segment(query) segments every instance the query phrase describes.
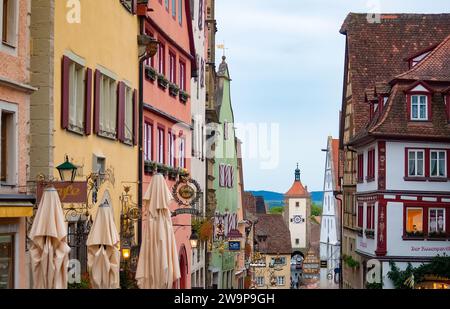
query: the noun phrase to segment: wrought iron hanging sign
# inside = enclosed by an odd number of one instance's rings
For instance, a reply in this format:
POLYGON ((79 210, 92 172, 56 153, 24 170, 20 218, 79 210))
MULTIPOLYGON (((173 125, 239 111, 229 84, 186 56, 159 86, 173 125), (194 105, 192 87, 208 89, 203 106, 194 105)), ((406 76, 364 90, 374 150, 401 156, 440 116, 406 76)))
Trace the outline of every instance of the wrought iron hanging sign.
POLYGON ((172 189, 172 194, 175 200, 180 207, 172 213, 173 217, 184 214, 187 214, 195 216, 201 216, 201 211, 197 206, 202 195, 201 187, 197 181, 191 178, 181 177, 175 184, 172 189))

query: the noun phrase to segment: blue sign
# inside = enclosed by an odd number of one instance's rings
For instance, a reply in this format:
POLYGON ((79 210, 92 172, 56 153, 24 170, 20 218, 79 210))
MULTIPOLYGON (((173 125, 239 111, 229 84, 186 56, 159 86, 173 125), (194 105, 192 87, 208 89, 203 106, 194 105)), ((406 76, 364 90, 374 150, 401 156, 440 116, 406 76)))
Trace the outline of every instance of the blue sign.
POLYGON ((229 251, 240 251, 241 249, 241 245, 240 241, 230 241, 229 244, 229 251))

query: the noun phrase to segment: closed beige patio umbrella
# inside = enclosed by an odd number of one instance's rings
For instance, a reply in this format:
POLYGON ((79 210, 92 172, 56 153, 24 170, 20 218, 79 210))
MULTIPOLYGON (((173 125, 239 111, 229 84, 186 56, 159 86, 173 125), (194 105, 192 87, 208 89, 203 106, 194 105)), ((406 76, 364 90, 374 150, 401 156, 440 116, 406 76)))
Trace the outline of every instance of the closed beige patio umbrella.
POLYGON ((88 254, 88 267, 90 274, 90 279, 93 289, 116 289, 120 288, 120 278, 119 274, 120 262, 120 254, 118 247, 120 239, 116 227, 111 209, 111 208, 106 200, 99 208, 94 222, 87 240, 88 254))
POLYGON ((29 236, 32 242, 30 250, 33 279, 33 289, 67 289, 69 257, 70 248, 67 243, 67 228, 61 203, 56 189, 52 188, 48 188, 44 190, 29 236))
POLYGON ((153 178, 151 183, 144 197, 144 209, 145 213, 143 234, 141 248, 136 275, 137 284, 140 289, 171 289, 174 281, 178 280, 181 277, 176 243, 171 218, 171 213, 169 209, 169 205, 173 198, 163 176, 157 173, 153 178))

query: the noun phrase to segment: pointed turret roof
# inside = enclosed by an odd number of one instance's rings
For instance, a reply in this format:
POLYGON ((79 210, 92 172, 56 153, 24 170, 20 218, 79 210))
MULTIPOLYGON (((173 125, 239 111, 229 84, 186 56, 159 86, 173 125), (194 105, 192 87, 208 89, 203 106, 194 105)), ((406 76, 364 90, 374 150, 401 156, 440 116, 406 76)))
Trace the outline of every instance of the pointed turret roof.
POLYGON ((297 163, 297 168, 295 171, 295 179, 293 185, 285 195, 287 197, 309 197, 309 194, 306 188, 302 185, 300 174, 301 176, 300 170, 298 165, 297 163))

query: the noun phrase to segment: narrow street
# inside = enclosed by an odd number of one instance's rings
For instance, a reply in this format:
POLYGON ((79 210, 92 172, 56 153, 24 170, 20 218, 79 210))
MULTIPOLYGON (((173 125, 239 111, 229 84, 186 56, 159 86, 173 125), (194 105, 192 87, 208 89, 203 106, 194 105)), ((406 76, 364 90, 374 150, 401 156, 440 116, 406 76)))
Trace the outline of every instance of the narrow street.
POLYGON ((276 304, 283 290, 298 299, 314 290, 367 290, 400 289, 450 289, 450 17, 448 1, 367 1, 219 0, 0 0, 0 254, 0 290, 168 290, 174 295, 153 293, 176 304, 208 306, 214 302, 228 304, 276 304))

